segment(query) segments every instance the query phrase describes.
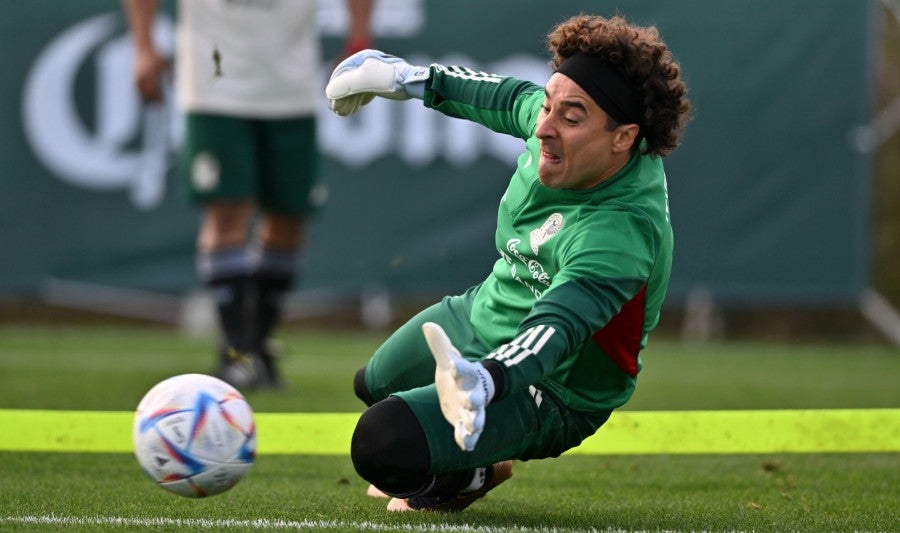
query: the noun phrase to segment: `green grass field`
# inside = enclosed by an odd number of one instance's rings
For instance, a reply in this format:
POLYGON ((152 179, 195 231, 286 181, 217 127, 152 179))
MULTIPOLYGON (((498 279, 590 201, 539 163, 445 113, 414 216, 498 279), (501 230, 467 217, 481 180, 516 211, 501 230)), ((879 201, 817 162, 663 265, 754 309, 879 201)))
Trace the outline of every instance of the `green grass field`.
MULTIPOLYGON (((364 497, 365 487, 344 453, 320 455, 261 454, 247 478, 228 493, 202 500, 179 498, 152 485, 129 453, 0 452, 0 530, 45 531, 148 530, 158 531, 318 529, 344 531, 900 531, 900 421, 893 410, 882 430, 895 451, 876 453, 574 454, 551 460, 516 463, 513 479, 460 515, 392 515, 384 511, 385 502, 364 497)), ((644 356, 645 366, 634 398, 624 411, 900 409, 900 351, 883 346, 733 343, 692 346, 654 339, 644 356)), ((179 373, 208 371, 212 360, 210 339, 188 339, 168 329, 112 327, 29 327, 0 325, 0 409, 132 411, 145 391, 161 379, 179 373)), ((292 330, 283 334, 287 390, 250 393, 248 399, 257 413, 358 413, 362 408, 351 392, 351 376, 387 334, 378 332, 292 330)), ((670 438, 694 439, 705 431, 701 426, 670 438)))

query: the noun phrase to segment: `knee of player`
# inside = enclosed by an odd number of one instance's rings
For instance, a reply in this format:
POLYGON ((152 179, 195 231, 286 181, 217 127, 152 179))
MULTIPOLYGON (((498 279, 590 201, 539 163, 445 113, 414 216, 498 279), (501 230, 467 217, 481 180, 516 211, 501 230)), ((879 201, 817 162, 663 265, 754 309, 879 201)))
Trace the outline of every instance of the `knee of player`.
POLYGON ((358 474, 364 479, 384 490, 385 483, 392 484, 390 480, 411 476, 423 475, 429 470, 430 456, 424 431, 415 415, 404 401, 395 396, 371 405, 361 416, 351 439, 351 459, 358 474))

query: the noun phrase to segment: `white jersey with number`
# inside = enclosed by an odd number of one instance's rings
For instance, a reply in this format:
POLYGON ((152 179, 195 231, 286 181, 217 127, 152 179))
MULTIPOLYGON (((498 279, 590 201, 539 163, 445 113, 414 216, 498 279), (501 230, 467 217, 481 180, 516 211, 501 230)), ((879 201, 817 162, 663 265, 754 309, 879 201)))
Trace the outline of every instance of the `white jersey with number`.
POLYGON ((320 91, 318 73, 320 53, 315 0, 181 0, 178 5, 178 19, 176 65, 176 80, 179 104, 184 111, 217 113, 243 117, 274 118, 313 115, 320 91))

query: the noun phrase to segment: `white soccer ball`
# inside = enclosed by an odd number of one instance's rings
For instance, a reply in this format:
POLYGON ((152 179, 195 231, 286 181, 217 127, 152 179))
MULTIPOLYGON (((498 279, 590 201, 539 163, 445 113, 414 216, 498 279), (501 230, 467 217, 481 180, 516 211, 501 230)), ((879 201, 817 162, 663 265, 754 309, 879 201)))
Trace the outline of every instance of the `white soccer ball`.
POLYGON ((222 380, 204 374, 183 374, 166 379, 149 390, 139 403, 134 417, 133 440, 136 458, 149 477, 159 486, 176 494, 188 497, 204 497, 221 493, 231 488, 243 478, 254 462, 256 446, 255 424, 251 407, 239 391, 222 380))

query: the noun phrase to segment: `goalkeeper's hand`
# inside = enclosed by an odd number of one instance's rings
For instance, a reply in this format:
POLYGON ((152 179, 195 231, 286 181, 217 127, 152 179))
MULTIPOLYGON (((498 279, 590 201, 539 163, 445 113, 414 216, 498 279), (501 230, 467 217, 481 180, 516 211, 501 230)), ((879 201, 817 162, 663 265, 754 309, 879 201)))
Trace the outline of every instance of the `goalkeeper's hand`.
POLYGON ((454 438, 459 447, 465 451, 473 451, 485 425, 485 408, 494 396, 495 388, 493 380, 489 373, 480 362, 471 362, 463 359, 442 328, 435 323, 427 322, 422 327, 428 345, 436 362, 435 379, 441 410, 445 418, 454 428, 454 438))
POLYGON ((376 96, 397 100, 405 100, 413 97, 422 98, 424 94, 424 82, 431 76, 429 67, 412 66, 402 59, 377 50, 365 49, 352 55, 337 65, 325 90, 330 109, 341 116, 347 116, 356 112, 359 108, 368 103, 376 96))

